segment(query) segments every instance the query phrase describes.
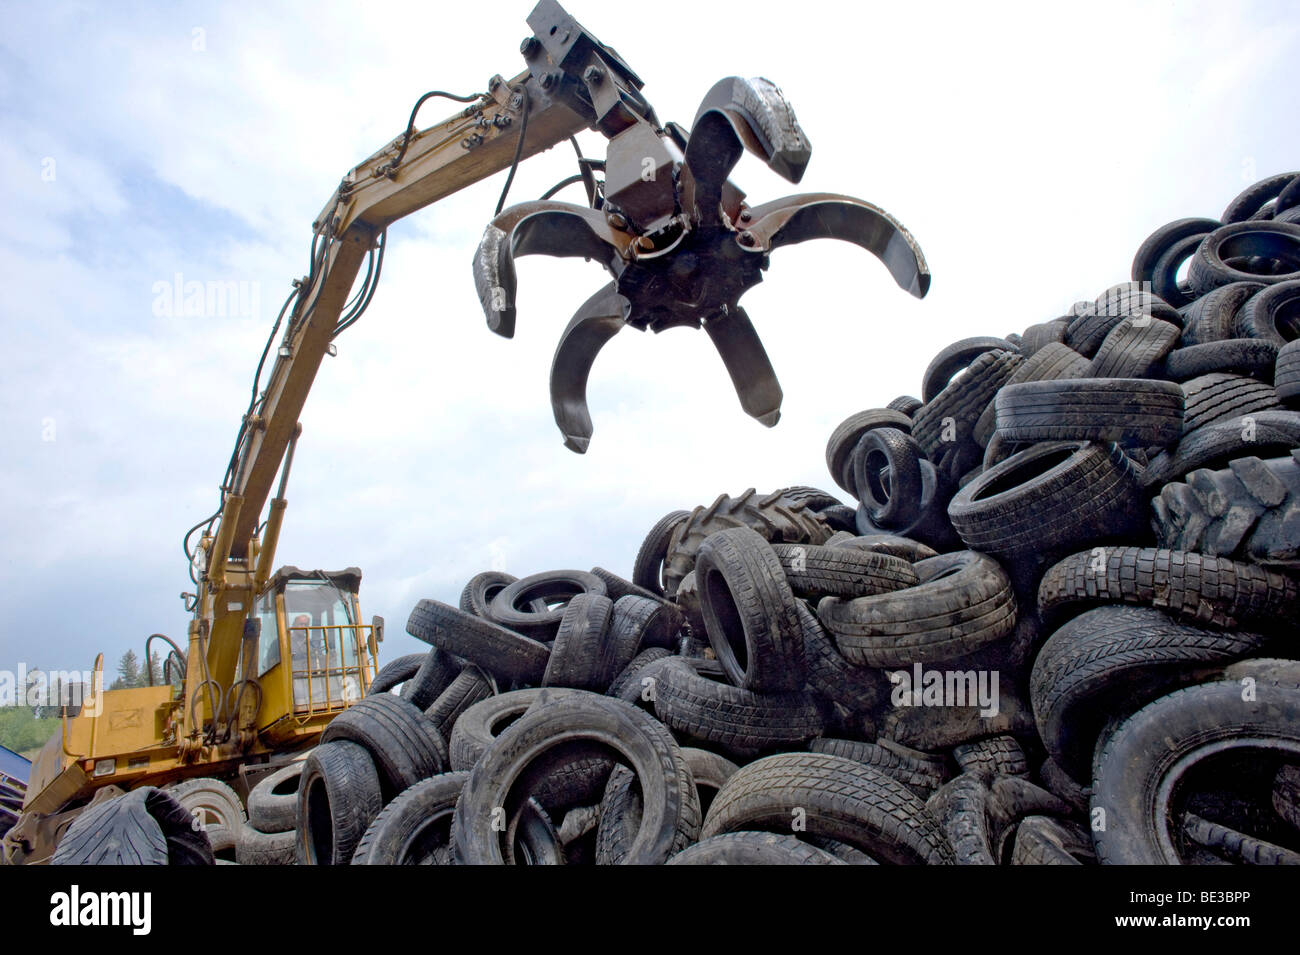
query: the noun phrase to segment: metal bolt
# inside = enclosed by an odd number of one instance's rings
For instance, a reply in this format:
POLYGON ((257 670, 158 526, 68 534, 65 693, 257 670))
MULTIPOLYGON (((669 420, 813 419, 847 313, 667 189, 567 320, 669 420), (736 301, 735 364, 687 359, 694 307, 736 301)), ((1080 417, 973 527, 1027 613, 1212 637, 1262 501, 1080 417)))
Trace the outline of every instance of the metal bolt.
POLYGON ((498 75, 494 75, 489 81, 489 85, 488 87, 490 92, 494 92, 502 84, 502 78, 498 75))
POLYGON ((543 90, 550 90, 555 85, 556 79, 555 75, 551 73, 545 73, 540 78, 540 85, 543 90))
POLYGON ((536 37, 531 36, 526 38, 522 41, 519 49, 521 54, 526 58, 533 56, 540 45, 536 37))
POLYGON ((599 67, 592 65, 585 70, 583 76, 584 80, 590 85, 598 85, 604 80, 604 72, 599 67))
POLYGON ((623 230, 627 228, 628 223, 625 217, 618 213, 610 213, 607 217, 607 221, 610 226, 617 230, 623 230))
POLYGON ((757 240, 753 233, 748 231, 745 231, 739 234, 738 239, 739 242, 742 246, 751 247, 757 244, 757 240))
POLYGON ((654 249, 654 242, 651 237, 642 235, 636 240, 636 244, 640 249, 648 251, 654 249))
POLYGON ((747 208, 743 208, 739 214, 739 220, 746 223, 752 219, 752 212, 747 208))

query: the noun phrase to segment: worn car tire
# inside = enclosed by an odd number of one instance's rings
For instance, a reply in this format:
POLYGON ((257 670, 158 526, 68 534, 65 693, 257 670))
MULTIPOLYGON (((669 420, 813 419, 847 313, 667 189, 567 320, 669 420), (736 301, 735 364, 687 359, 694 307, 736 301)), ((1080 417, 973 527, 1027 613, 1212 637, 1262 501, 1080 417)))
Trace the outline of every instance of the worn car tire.
POLYGON ((805 692, 759 694, 730 684, 685 657, 671 657, 659 665, 654 687, 654 707, 656 716, 675 731, 718 748, 729 754, 744 757, 801 744, 821 734, 824 724, 823 716, 812 694, 805 692))
POLYGON ((996 555, 1049 554, 1099 541, 1117 539, 1146 529, 1146 507, 1135 466, 1116 446, 1094 443, 1044 442, 1016 454, 979 475, 953 496, 947 510, 954 527, 969 548, 996 555))
POLYGON ((1039 611, 1044 623, 1052 627, 1098 603, 1122 603, 1160 608, 1180 620, 1226 629, 1253 625, 1266 628, 1294 621, 1300 609, 1300 585, 1288 575, 1242 562, 1165 549, 1119 546, 1102 548, 1071 555, 1049 568, 1041 579, 1038 594, 1039 611))
POLYGON ((420 629, 433 645, 448 653, 474 663, 505 682, 535 684, 542 678, 550 652, 546 645, 491 621, 480 618, 438 601, 426 599, 419 601, 411 613, 408 629, 420 629))
POLYGON ((698 842, 670 860, 669 865, 842 865, 847 863, 826 851, 790 835, 767 832, 740 831, 721 834, 698 842))
POLYGON ((1041 648, 1035 660, 1029 682, 1032 707, 1043 745, 1056 763, 1076 779, 1086 783, 1091 777, 1092 756, 1103 727, 1109 719, 1131 713, 1154 699, 1195 679, 1200 672, 1247 656, 1264 642, 1260 635, 1235 631, 1216 631, 1181 624, 1152 608, 1109 606, 1087 611, 1056 630, 1041 648))
POLYGON ((391 695, 368 696, 333 718, 321 735, 321 744, 347 740, 362 746, 374 761, 386 798, 391 798, 423 779, 446 771, 449 761, 446 743, 435 724, 419 709, 407 701, 391 695))
POLYGON ((153 787, 143 787, 91 806, 78 815, 59 841, 51 861, 55 865, 213 865, 214 857, 207 835, 193 824, 193 818, 174 796, 164 790, 153 787))
POLYGON ((699 801, 683 754, 666 727, 632 705, 607 697, 578 692, 534 707, 499 736, 472 769, 454 813, 452 829, 456 860, 462 864, 502 864, 505 860, 500 834, 492 825, 494 808, 505 807, 508 814, 519 782, 539 756, 566 745, 595 743, 616 751, 636 775, 642 798, 642 821, 625 861, 629 864, 660 864, 695 840, 700 829, 699 801))
POLYGON ((263 777, 249 792, 247 807, 249 825, 262 833, 273 834, 292 831, 296 828, 298 812, 298 794, 304 762, 296 761, 263 777))
POLYGON ((351 859, 352 865, 399 865, 450 864, 450 825, 453 812, 469 773, 452 772, 438 775, 422 781, 402 792, 378 814, 365 832, 351 859))
POLYGON ((277 866, 296 864, 297 833, 294 829, 269 833, 258 829, 249 824, 245 824, 240 831, 236 846, 235 859, 238 865, 277 866))
POLYGON ((1100 755, 1091 806, 1105 813, 1106 825, 1093 833, 1098 859, 1103 864, 1167 864, 1181 862, 1177 819, 1179 807, 1171 796, 1199 756, 1236 747, 1260 750, 1292 762, 1300 757, 1300 690, 1259 683, 1250 699, 1243 699, 1241 683, 1234 681, 1209 683, 1182 689, 1153 702, 1127 719, 1109 739, 1100 755))
POLYGON ((818 604, 818 617, 833 636, 841 652, 849 662, 859 666, 882 667, 904 666, 961 657, 1008 635, 1016 628, 1016 604, 1010 581, 995 559, 969 551, 959 551, 918 562, 915 566, 921 582, 917 586, 886 594, 848 600, 826 597, 818 604))
POLYGON ((1149 379, 1081 378, 1018 383, 1001 388, 995 399, 995 430, 1004 440, 1020 442, 1070 441, 1095 441, 1116 442, 1143 447, 1175 444, 1184 430, 1184 391, 1175 383, 1149 379))
POLYGON ((488 619, 500 626, 539 641, 549 642, 555 638, 567 603, 576 595, 586 593, 605 596, 607 592, 603 580, 589 572, 577 570, 560 570, 535 574, 508 585, 496 595, 488 609, 488 619))
POLYGON ((919 798, 898 781, 869 765, 823 753, 786 753, 760 759, 741 768, 717 794, 700 834, 705 839, 727 832, 755 830, 789 832, 793 809, 802 809, 806 831, 809 837, 825 837, 852 845, 884 864, 950 864, 955 860, 950 844, 919 798))
POLYGON ((1163 372, 1168 379, 1179 382, 1185 382, 1210 373, 1227 373, 1250 376, 1265 381, 1272 380, 1279 350, 1275 343, 1254 339, 1233 339, 1214 341, 1181 347, 1170 352, 1165 360, 1163 372))
POLYGON ((677 525, 691 516, 689 511, 678 510, 669 513, 655 524, 644 539, 635 558, 632 577, 634 583, 660 596, 665 595, 665 582, 663 578, 663 567, 672 534, 677 525))
POLYGON ((803 638, 794 597, 781 564, 770 544, 754 531, 744 527, 715 532, 701 544, 694 568, 709 642, 733 684, 759 693, 792 692, 804 687, 803 638))
POLYGON ((311 865, 346 865, 368 826, 381 811, 383 803, 379 774, 367 750, 358 744, 344 740, 321 744, 306 758, 299 790, 299 812, 297 850, 297 863, 311 865))

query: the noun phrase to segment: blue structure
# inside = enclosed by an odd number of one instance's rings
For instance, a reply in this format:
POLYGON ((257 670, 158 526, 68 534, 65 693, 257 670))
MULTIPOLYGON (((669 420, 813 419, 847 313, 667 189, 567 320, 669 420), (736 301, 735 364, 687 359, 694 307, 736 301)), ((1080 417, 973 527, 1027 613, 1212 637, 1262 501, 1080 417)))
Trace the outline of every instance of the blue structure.
POLYGON ((30 775, 31 764, 29 760, 3 746, 0 746, 0 837, 18 820, 30 775))
POLYGON ((7 782, 11 780, 19 782, 25 788, 30 776, 31 762, 19 754, 0 745, 0 781, 7 782))

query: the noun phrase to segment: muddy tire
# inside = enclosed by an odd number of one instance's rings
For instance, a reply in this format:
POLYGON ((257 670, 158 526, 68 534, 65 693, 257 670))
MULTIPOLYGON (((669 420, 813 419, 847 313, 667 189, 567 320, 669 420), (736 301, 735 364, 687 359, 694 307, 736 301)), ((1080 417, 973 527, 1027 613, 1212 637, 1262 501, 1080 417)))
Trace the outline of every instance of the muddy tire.
POLYGON ((674 596, 686 575, 694 571, 696 557, 704 540, 714 533, 733 528, 748 527, 765 540, 774 543, 822 544, 831 535, 831 528, 801 504, 787 504, 778 492, 760 497, 752 488, 735 497, 721 495, 708 507, 698 507, 683 521, 674 528, 663 570, 667 595, 674 596))

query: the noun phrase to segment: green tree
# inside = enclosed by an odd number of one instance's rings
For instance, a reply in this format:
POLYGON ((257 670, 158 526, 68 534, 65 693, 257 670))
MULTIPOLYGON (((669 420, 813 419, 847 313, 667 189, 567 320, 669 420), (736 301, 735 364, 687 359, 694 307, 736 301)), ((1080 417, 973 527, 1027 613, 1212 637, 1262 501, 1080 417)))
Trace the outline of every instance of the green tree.
POLYGON ((0 744, 16 752, 29 754, 43 746, 54 733, 61 731, 61 720, 58 716, 36 720, 30 708, 25 706, 0 708, 0 744))
POLYGON ((150 654, 148 673, 152 675, 151 679, 147 676, 143 676, 140 685, 145 686, 150 685, 157 686, 162 684, 162 666, 160 653, 156 650, 150 654))
POLYGON ((133 650, 128 649, 120 659, 117 668, 118 676, 108 688, 112 690, 139 687, 143 682, 138 660, 133 650))

